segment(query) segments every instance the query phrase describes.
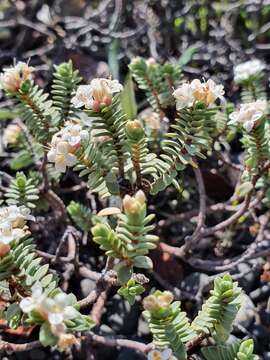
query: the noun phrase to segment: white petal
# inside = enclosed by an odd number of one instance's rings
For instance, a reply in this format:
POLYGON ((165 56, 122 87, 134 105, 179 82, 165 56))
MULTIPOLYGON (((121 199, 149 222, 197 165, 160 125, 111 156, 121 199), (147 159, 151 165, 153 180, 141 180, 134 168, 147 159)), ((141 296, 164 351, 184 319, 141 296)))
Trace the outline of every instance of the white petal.
POLYGON ((68 142, 64 141, 59 141, 56 148, 57 154, 68 154, 69 150, 69 146, 68 142))
POLYGON ((67 305, 68 301, 67 296, 67 294, 63 293, 58 293, 53 299, 57 304, 63 307, 67 305))
POLYGON ((23 312, 27 313, 31 312, 34 308, 34 304, 32 298, 28 297, 29 298, 24 298, 20 303, 19 305, 23 312))
POLYGON ((246 121, 243 125, 243 126, 247 132, 249 132, 253 129, 254 125, 254 122, 252 121, 246 121))
POLYGON ((112 93, 114 93, 119 92, 123 90, 123 86, 117 81, 119 80, 115 80, 111 81, 111 87, 110 85, 112 93))
POLYGON ((55 162, 56 155, 56 151, 52 149, 48 152, 48 156, 47 154, 48 158, 48 161, 51 162, 55 162))
POLYGON ((162 351, 162 360, 166 360, 170 359, 170 358, 172 355, 172 350, 170 349, 164 349, 166 350, 162 351))
POLYGON ((53 307, 54 309, 55 304, 54 300, 50 298, 45 298, 43 302, 42 301, 42 306, 46 312, 53 312, 53 307))
POLYGON ((67 166, 71 166, 70 167, 75 165, 77 162, 77 157, 75 155, 71 154, 67 154, 65 157, 65 161, 67 166))
POLYGON ((62 161, 56 161, 55 163, 55 167, 57 171, 64 173, 66 172, 66 164, 65 162, 61 160, 62 161))
POLYGON ((35 283, 32 287, 31 289, 32 293, 32 297, 36 299, 38 299, 42 296, 43 290, 43 289, 40 283, 35 283))
POLYGON ((49 313, 48 317, 48 321, 53 325, 57 325, 62 323, 64 319, 63 314, 61 313, 49 313))

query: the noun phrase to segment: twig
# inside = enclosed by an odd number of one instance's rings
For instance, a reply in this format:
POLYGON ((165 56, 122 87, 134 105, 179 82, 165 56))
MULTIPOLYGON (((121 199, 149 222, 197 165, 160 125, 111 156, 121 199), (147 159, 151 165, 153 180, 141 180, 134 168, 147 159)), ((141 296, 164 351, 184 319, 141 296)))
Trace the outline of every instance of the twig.
POLYGON ((0 351, 4 351, 21 352, 27 351, 41 347, 41 343, 38 341, 28 342, 30 343, 17 344, 4 341, 0 341, 0 351))
POLYGON ((110 347, 118 347, 122 348, 123 347, 132 349, 140 352, 145 354, 152 349, 153 345, 152 343, 148 344, 146 344, 139 342, 131 340, 125 339, 119 339, 109 338, 94 334, 90 334, 86 336, 86 338, 95 343, 103 345, 110 347))
POLYGON ((192 246, 194 240, 199 232, 203 229, 205 221, 206 215, 206 196, 204 183, 203 179, 202 174, 199 168, 195 168, 193 169, 198 186, 199 196, 199 209, 198 220, 196 228, 193 234, 189 237, 190 246, 192 246))

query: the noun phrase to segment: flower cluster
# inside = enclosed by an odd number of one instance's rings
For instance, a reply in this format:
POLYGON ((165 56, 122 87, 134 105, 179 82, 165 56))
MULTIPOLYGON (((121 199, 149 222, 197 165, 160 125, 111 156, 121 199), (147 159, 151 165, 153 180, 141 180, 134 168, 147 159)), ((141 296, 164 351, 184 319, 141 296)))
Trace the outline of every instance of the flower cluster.
POLYGON ((243 125, 244 129, 248 132, 250 132, 260 121, 267 111, 267 104, 266 100, 257 100, 257 101, 250 103, 241 104, 239 110, 234 112, 230 114, 230 120, 229 124, 236 124, 238 123, 243 125))
POLYGON ((58 293, 52 298, 47 296, 43 291, 42 286, 38 283, 31 287, 32 295, 23 299, 20 303, 20 307, 24 313, 28 314, 31 320, 31 315, 35 316, 39 315, 40 318, 49 323, 52 334, 58 338, 58 345, 61 351, 77 342, 76 338, 71 334, 67 334, 66 331, 65 321, 74 319, 81 314, 74 308, 75 300, 74 295, 68 295, 62 292, 58 293))
POLYGON ((145 203, 146 199, 145 195, 142 190, 139 190, 132 198, 130 195, 126 195, 123 200, 123 206, 124 210, 127 215, 132 215, 136 214, 140 211, 142 207, 145 207, 145 203))
POLYGON ((92 109, 93 111, 98 112, 102 107, 111 105, 112 101, 113 94, 117 93, 122 91, 123 87, 117 80, 113 80, 102 78, 96 78, 91 81, 90 85, 82 85, 78 87, 76 94, 71 101, 73 105, 77 108, 84 107, 88 109, 92 109))
POLYGON ((155 293, 148 296, 143 300, 143 305, 145 310, 147 310, 151 312, 153 311, 157 311, 162 308, 166 308, 172 303, 173 299, 173 295, 171 292, 167 291, 162 292, 160 291, 156 291, 155 293))
POLYGON ((177 109, 180 110, 186 107, 191 107, 198 102, 204 103, 206 107, 213 105, 217 99, 223 100, 224 90, 223 85, 217 85, 214 81, 210 79, 206 82, 202 82, 198 79, 194 79, 191 83, 185 83, 183 84, 173 92, 174 98, 175 96, 177 109))
POLYGON ((259 74, 264 70, 265 66, 260 60, 256 59, 249 61, 239 64, 238 65, 234 67, 234 81, 237 83, 241 83, 245 81, 249 80, 253 77, 258 75, 259 74))
POLYGON ((56 326, 62 324, 66 320, 74 319, 79 314, 77 310, 72 306, 74 304, 73 297, 71 298, 66 294, 61 292, 55 295, 54 298, 47 297, 47 295, 43 292, 42 287, 38 282, 31 289, 32 293, 31 297, 24 298, 20 303, 20 306, 23 312, 28 314, 34 311, 38 312, 41 317, 51 325, 56 326))
POLYGON ((88 138, 88 134, 86 130, 82 130, 82 126, 78 124, 67 123, 62 129, 53 136, 51 144, 51 148, 48 154, 48 161, 55 163, 55 167, 57 171, 61 172, 65 172, 67 167, 73 166, 77 163, 77 158, 75 154, 76 150, 80 147, 81 141, 88 138))
POLYGON ((1 73, 0 78, 0 84, 1 88, 8 92, 9 92, 13 93, 19 91, 24 81, 31 79, 31 75, 34 70, 34 68, 33 67, 29 67, 27 63, 22 62, 18 62, 14 67, 9 68, 5 68, 3 73, 1 73))
POLYGON ((25 226, 26 220, 31 220, 35 219, 30 215, 29 209, 22 207, 17 207, 16 205, 12 205, 7 207, 1 207, 0 210, 0 257, 4 256, 9 252, 10 248, 9 243, 13 241, 13 240, 17 240, 21 238, 26 235, 26 230, 25 226))
POLYGON ((22 131, 20 127, 18 125, 10 123, 5 129, 3 135, 3 142, 5 146, 9 145, 13 145, 16 144, 18 137, 22 131))

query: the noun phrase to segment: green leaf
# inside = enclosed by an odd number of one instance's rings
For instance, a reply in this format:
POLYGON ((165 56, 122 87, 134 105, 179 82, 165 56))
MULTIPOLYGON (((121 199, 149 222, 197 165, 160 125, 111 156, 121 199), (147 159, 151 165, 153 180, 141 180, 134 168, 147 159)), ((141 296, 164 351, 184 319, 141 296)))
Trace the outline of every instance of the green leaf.
POLYGON ((194 54, 196 53, 197 49, 197 48, 191 46, 187 48, 180 57, 178 61, 179 65, 182 66, 183 66, 190 62, 194 54))
POLYGON ((238 196, 239 197, 243 197, 249 193, 254 187, 252 183, 250 182, 244 182, 246 183, 243 183, 237 188, 236 192, 238 196))
POLYGON ((153 264, 151 259, 149 257, 145 256, 138 256, 134 258, 134 266, 140 268, 148 269, 152 269, 153 268, 153 264))
POLYGON ((119 77, 119 62, 118 58, 119 50, 119 41, 118 39, 114 39, 110 44, 108 50, 108 61, 109 67, 111 71, 112 75, 114 79, 118 79, 119 77))
POLYGON ((2 108, 0 111, 0 121, 3 120, 13 119, 17 117, 18 115, 19 114, 8 109, 2 108))
POLYGON ((11 160, 10 165, 11 169, 14 170, 19 170, 24 168, 27 167, 33 163, 32 158, 29 151, 23 150, 19 152, 18 152, 15 158, 11 160))
POLYGON ((121 284, 126 284, 127 282, 131 277, 133 273, 133 269, 125 264, 121 263, 122 264, 118 264, 118 266, 116 268, 117 273, 118 277, 119 280, 121 284))
POLYGON ((234 343, 229 345, 224 345, 210 346, 202 348, 201 351, 206 360, 232 360, 236 359, 236 355, 238 351, 240 345, 238 341, 234 343))
POLYGON ((127 114, 128 118, 128 119, 132 120, 136 118, 137 114, 137 105, 135 97, 134 86, 134 84, 132 78, 131 73, 129 73, 126 78, 123 91, 121 93, 121 100, 123 111, 127 114))
POLYGON ((11 321, 14 317, 16 317, 20 316, 21 312, 19 305, 15 303, 14 303, 12 304, 8 307, 8 308, 6 312, 6 317, 7 321, 11 321))
POLYGON ((56 345, 58 338, 52 334, 51 329, 50 331, 50 326, 48 322, 44 322, 41 327, 40 329, 39 336, 39 340, 44 347, 48 346, 52 346, 56 345))

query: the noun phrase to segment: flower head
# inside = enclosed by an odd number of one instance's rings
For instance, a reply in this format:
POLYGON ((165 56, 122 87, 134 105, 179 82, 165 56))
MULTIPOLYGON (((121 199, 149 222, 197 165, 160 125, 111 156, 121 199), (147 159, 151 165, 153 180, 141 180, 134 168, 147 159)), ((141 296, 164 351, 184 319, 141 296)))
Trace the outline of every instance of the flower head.
POLYGON ((75 318, 79 313, 72 305, 71 297, 64 293, 60 293, 56 294, 53 298, 48 297, 46 293, 44 293, 41 285, 38 283, 31 287, 32 295, 23 299, 20 303, 20 307, 24 313, 30 313, 34 311, 38 312, 43 318, 45 320, 49 322, 52 327, 52 330, 57 330, 56 333, 64 332, 64 321, 75 318), (61 331, 58 329, 62 329, 61 331))
POLYGON ((11 241, 19 239, 26 235, 26 230, 25 228, 26 220, 34 220, 34 217, 30 215, 30 210, 24 207, 17 207, 18 206, 14 205, 9 206, 0 208, 0 244, 9 244, 11 241))
POLYGON ((209 106, 213 105, 215 101, 219 98, 219 99, 223 100, 224 90, 223 85, 217 85, 214 81, 210 79, 206 82, 202 82, 198 79, 194 79, 191 83, 185 83, 183 84, 173 92, 173 95, 176 99, 176 105, 178 110, 182 109, 186 107, 191 107, 197 102, 201 102, 205 104, 205 106, 209 106))
POLYGON ((5 91, 12 92, 16 92, 20 89, 23 82, 31 78, 31 75, 34 69, 33 67, 29 67, 27 63, 22 62, 18 62, 14 67, 4 69, 4 71, 0 76, 0 85, 5 91))
POLYGON ((126 214, 129 215, 135 214, 139 212, 140 212, 141 208, 144 207, 146 199, 144 194, 142 190, 140 190, 132 197, 129 195, 125 195, 124 199, 123 200, 123 207, 126 214))
POLYGON ((242 63, 241 63, 234 67, 234 80, 236 83, 240 83, 248 80, 254 76, 258 75, 259 74, 264 70, 265 66, 260 60, 256 59, 249 61, 242 63))
POLYGON ((230 114, 230 120, 229 124, 234 124, 238 123, 243 125, 244 129, 248 132, 249 132, 258 124, 265 114, 267 110, 267 104, 266 100, 257 100, 256 102, 241 104, 239 110, 234 112, 230 114))
POLYGON ((159 351, 155 349, 148 353, 147 358, 149 360, 168 360, 172 358, 172 350, 170 349, 166 349, 162 351, 159 351))
POLYGON ((14 124, 9 124, 5 129, 3 135, 3 141, 5 146, 12 144, 10 145, 16 144, 18 137, 21 132, 21 128, 18 125, 14 124))
POLYGON ((161 308, 166 308, 172 303, 173 299, 173 295, 171 292, 167 291, 162 292, 158 291, 155 292, 155 293, 148 296, 143 300, 143 305, 146 310, 151 311, 157 311, 161 308))
POLYGON ((38 312, 43 314, 42 304, 46 297, 45 293, 43 293, 43 291, 42 287, 40 283, 37 283, 33 285, 31 289, 32 295, 23 299, 20 303, 20 307, 24 313, 29 313, 34 310, 38 312))
POLYGON ((96 78, 91 81, 90 85, 83 85, 78 87, 76 94, 71 100, 73 104, 76 108, 84 107, 88 109, 92 109, 94 111, 98 112, 101 106, 107 106, 111 105, 112 99, 113 94, 122 91, 123 87, 117 80, 113 80, 102 78, 96 78))
POLYGON ((63 293, 59 293, 53 298, 47 298, 43 301, 42 305, 42 309, 46 312, 48 320, 51 325, 57 325, 61 324, 66 320, 74 319, 78 315, 78 311, 72 306, 70 302, 70 298, 67 294, 63 293))
POLYGON ((67 167, 73 166, 77 163, 77 158, 75 154, 76 150, 80 147, 81 141, 88 137, 88 132, 82 129, 81 125, 68 123, 67 125, 53 136, 51 144, 51 148, 48 154, 48 162, 54 162, 56 170, 60 172, 65 172, 67 167))

